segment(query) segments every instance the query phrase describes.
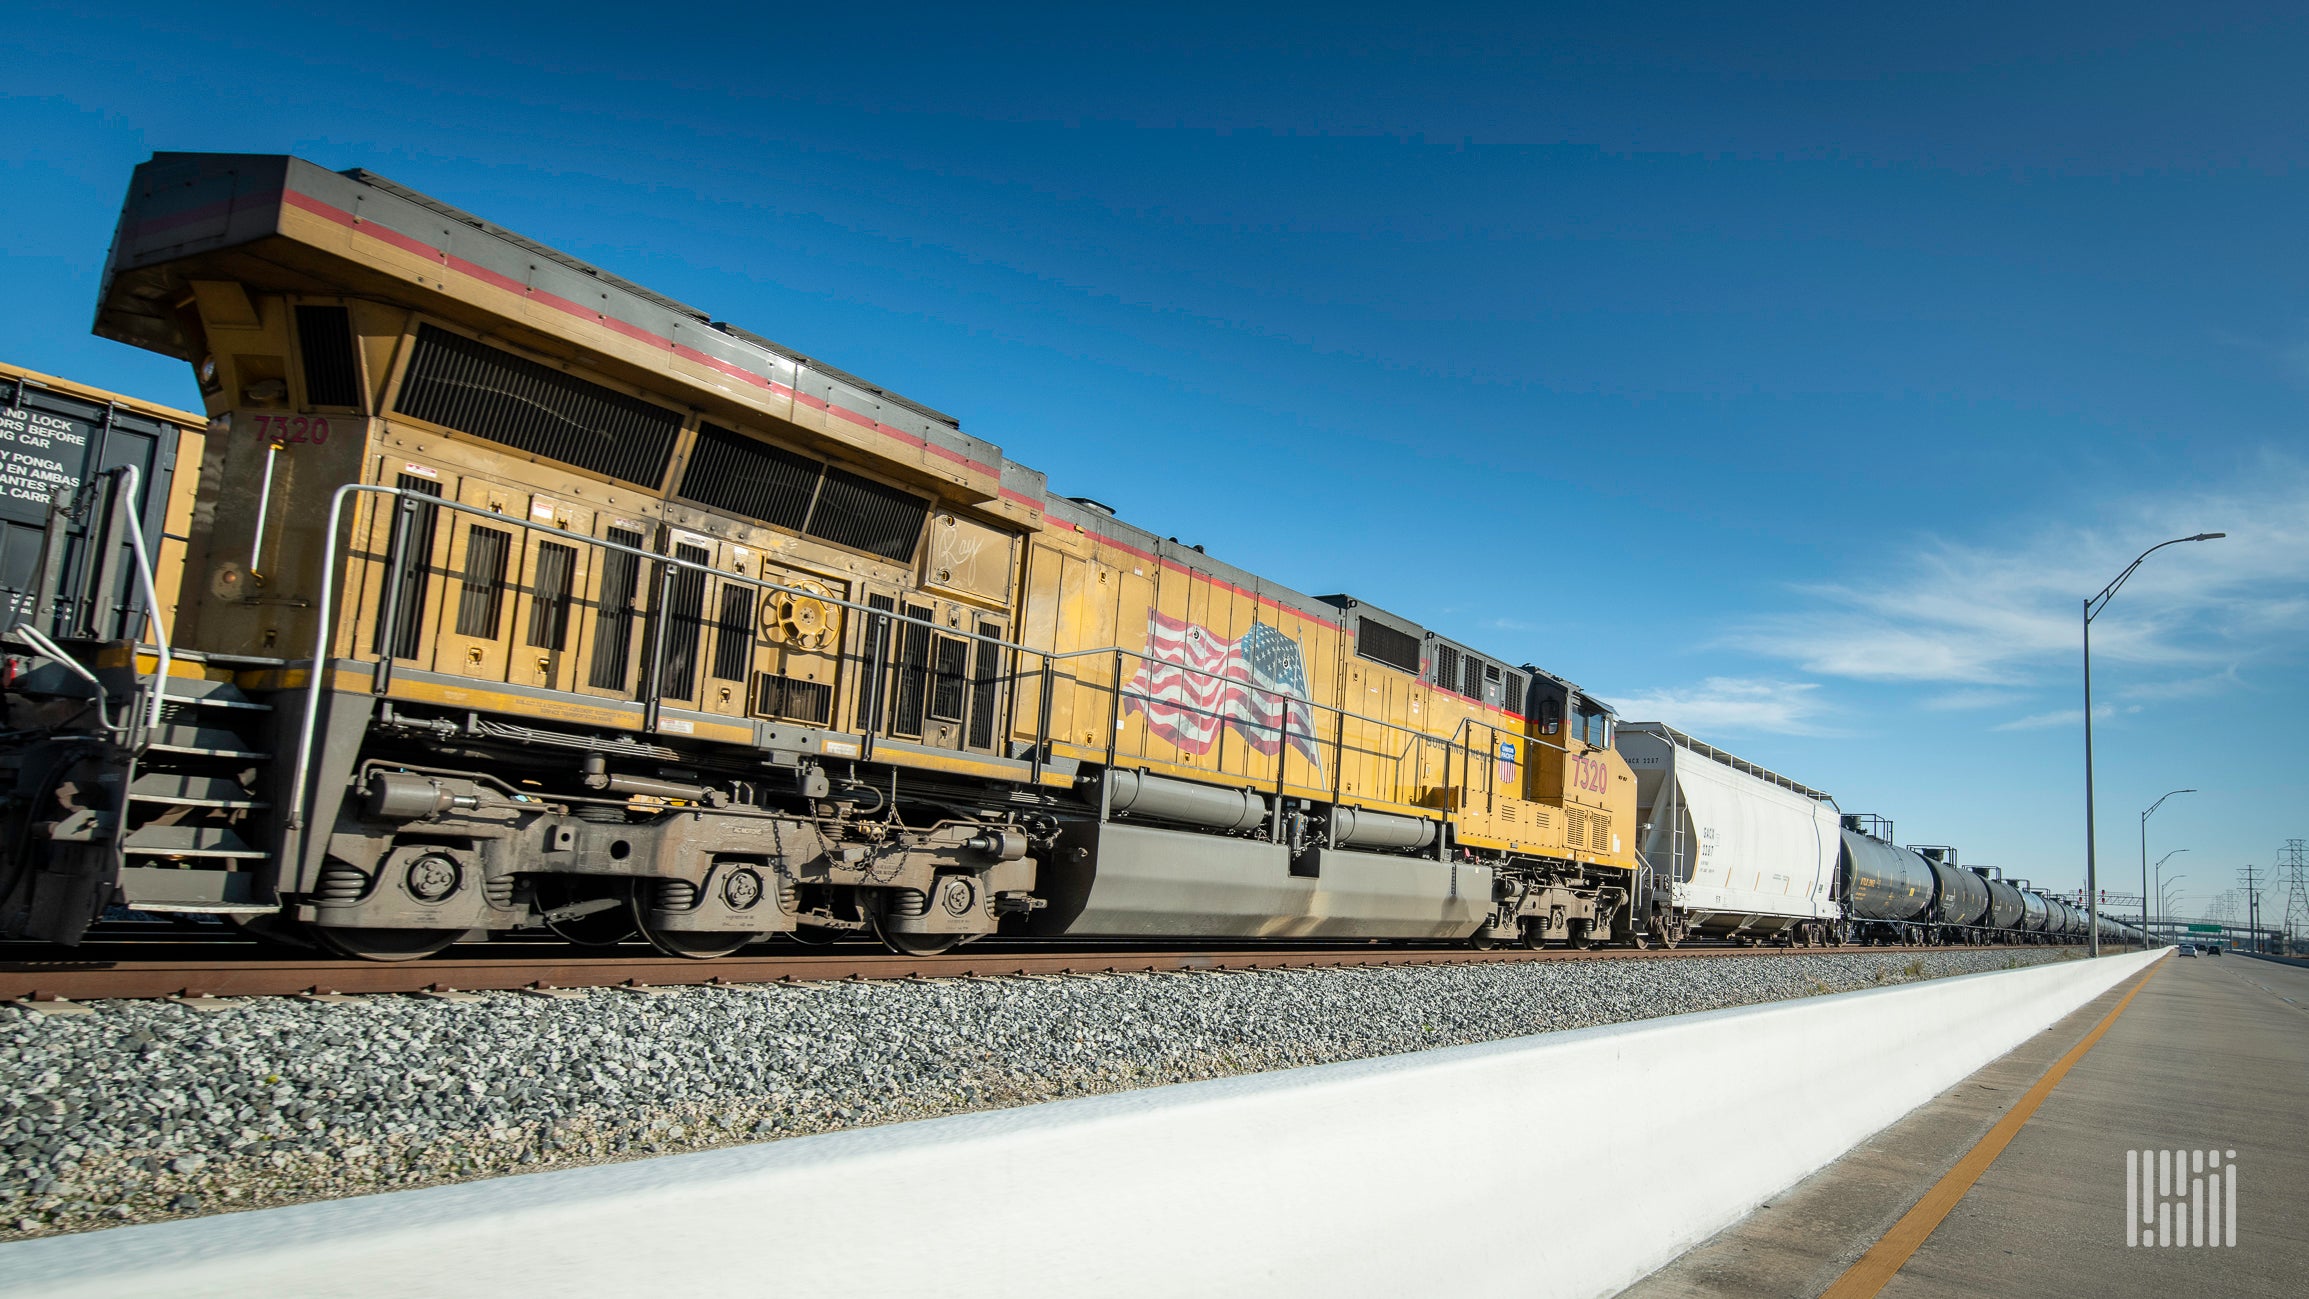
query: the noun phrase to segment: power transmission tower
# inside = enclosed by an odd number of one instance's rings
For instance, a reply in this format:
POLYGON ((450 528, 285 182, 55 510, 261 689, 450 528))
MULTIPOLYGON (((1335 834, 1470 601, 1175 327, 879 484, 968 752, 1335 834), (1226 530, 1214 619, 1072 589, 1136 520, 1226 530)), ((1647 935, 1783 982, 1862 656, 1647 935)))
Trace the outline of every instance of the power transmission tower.
POLYGON ((2282 882, 2289 888, 2284 927, 2288 947, 2299 948, 2301 927, 2309 927, 2309 840, 2296 838, 2288 840, 2279 862, 2282 882))
POLYGON ((2226 925, 2234 923, 2236 918, 2237 890, 2229 889, 2221 892, 2216 896, 2210 906, 2206 917, 2208 921, 2226 925))

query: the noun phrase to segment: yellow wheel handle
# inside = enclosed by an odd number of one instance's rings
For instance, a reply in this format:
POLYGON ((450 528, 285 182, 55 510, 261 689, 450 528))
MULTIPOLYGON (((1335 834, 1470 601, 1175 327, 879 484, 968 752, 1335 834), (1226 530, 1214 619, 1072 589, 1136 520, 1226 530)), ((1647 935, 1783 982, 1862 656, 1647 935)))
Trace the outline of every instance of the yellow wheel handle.
POLYGON ((765 604, 764 635, 772 641, 789 641, 804 648, 817 648, 823 644, 830 632, 830 612, 822 601, 809 595, 778 594, 765 604))

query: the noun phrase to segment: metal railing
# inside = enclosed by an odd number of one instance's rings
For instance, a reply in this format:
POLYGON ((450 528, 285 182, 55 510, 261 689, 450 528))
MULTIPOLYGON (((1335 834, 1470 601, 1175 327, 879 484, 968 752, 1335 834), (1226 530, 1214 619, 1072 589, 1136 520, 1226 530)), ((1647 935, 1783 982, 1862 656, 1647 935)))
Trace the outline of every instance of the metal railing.
MULTIPOLYGON (((131 553, 133 575, 143 598, 141 609, 132 604, 120 612, 132 616, 126 629, 131 642, 141 647, 149 628, 158 663, 146 724, 148 730, 160 726, 174 655, 169 631, 160 609, 154 564, 144 536, 139 507, 141 473, 133 463, 100 472, 95 479, 110 481, 103 534, 92 539, 96 563, 79 574, 85 589, 72 593, 75 623, 94 617, 117 586, 117 544, 111 534, 116 527, 125 534, 131 553)), ((120 737, 132 734, 135 719, 132 712, 115 725, 105 711, 105 693, 100 681, 38 626, 41 620, 54 616, 66 540, 63 520, 83 506, 66 503, 61 492, 52 504, 36 570, 40 575, 40 585, 29 613, 6 633, 89 681, 95 688, 98 721, 104 730, 120 737)), ((92 490, 85 505, 91 509, 98 498, 92 490)))
MULTIPOLYGON (((1198 776, 1281 794, 1294 790, 1333 802, 1354 798, 1449 814, 1453 796, 1498 796, 1493 763, 1500 737, 1514 738, 1530 761, 1534 746, 1566 746, 1467 717, 1446 737, 1118 646, 1054 652, 978 631, 975 617, 953 626, 904 612, 911 588, 893 588, 890 608, 743 573, 656 550, 395 486, 353 483, 336 489, 328 512, 310 659, 290 787, 290 828, 307 824, 313 746, 326 668, 333 656, 378 662, 373 688, 383 693, 402 649, 405 591, 414 572, 453 583, 467 580, 445 562, 456 550, 456 536, 426 536, 427 555, 411 554, 421 529, 408 521, 419 511, 439 511, 655 566, 646 605, 615 611, 640 617, 645 637, 638 683, 610 693, 644 708, 643 729, 656 733, 667 701, 704 703, 701 670, 710 659, 705 633, 727 633, 711 614, 713 583, 751 588, 757 615, 762 595, 807 598, 850 615, 817 650, 834 664, 826 729, 841 731, 843 699, 850 699, 863 759, 878 739, 900 739, 890 705, 905 672, 924 693, 955 679, 932 663, 902 660, 901 629, 920 628, 931 638, 957 639, 992 652, 993 672, 981 672, 975 656, 962 666, 966 721, 991 690, 993 748, 1006 760, 1023 740, 1031 776, 1038 783, 1058 746, 1088 750, 1110 767, 1144 762, 1191 768, 1198 776), (1272 703, 1279 722, 1157 694, 1135 684, 1147 663, 1272 703), (1214 729, 1209 761, 1160 733, 1148 712, 1156 705, 1214 729), (376 497, 381 507, 367 511, 362 548, 337 544, 349 500, 376 497), (686 617, 688 683, 669 696, 667 658, 686 617), (700 585, 694 611, 681 614, 671 600, 677 574, 695 574, 700 585), (381 560, 371 545, 389 500, 405 521, 393 529, 381 560), (344 607, 358 597, 376 612, 345 628, 337 625, 344 607), (1078 745, 1084 718, 1103 718, 1103 737, 1078 745), (1293 778, 1291 754, 1307 759, 1308 778, 1293 778), (349 561, 340 584, 340 552, 370 571, 354 572, 349 561), (1135 732, 1126 724, 1134 711, 1148 719, 1135 732), (1479 754, 1472 741, 1480 730, 1491 738, 1479 754), (1357 788, 1348 788, 1349 762, 1357 764, 1357 788), (1440 759, 1438 778, 1427 780, 1428 764, 1440 759), (372 577, 379 582, 376 600, 366 601, 372 577), (1239 740, 1229 763, 1228 732, 1239 740), (1063 707, 1067 736, 1056 733, 1063 707)), ((522 626, 521 597, 539 595, 515 570, 497 588, 513 594, 510 616, 498 610, 488 642, 501 646, 509 679, 522 626)), ((570 611, 609 609, 599 589, 600 565, 590 565, 595 589, 562 592, 570 611)), ((445 619, 454 594, 444 587, 426 599, 445 619)), ((414 629, 421 640, 426 611, 420 608, 414 629)), ((760 716, 749 696, 746 718, 760 716)))

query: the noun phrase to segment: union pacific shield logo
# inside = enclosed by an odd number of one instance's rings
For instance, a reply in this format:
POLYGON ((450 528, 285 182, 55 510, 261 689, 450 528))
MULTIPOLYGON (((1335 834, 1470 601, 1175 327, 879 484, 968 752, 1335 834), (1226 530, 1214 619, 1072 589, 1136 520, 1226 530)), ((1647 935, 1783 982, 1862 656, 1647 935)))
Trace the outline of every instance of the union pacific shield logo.
POLYGON ((1509 784, 1515 779, 1517 752, 1517 744, 1513 741, 1503 740, 1498 743, 1496 767, 1497 781, 1501 784, 1509 784))

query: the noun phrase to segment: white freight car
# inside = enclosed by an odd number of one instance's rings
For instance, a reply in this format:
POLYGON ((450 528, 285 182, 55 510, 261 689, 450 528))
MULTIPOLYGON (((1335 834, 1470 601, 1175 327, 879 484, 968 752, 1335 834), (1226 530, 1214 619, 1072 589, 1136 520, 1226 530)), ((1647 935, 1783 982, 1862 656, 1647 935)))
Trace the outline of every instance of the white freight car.
POLYGON ((1619 728, 1616 747, 1637 775, 1637 840, 1658 892, 1668 892, 1665 929, 1700 935, 1811 942, 1828 941, 1841 914, 1836 895, 1841 839, 1838 812, 1829 796, 1656 722, 1629 722, 1619 728))

